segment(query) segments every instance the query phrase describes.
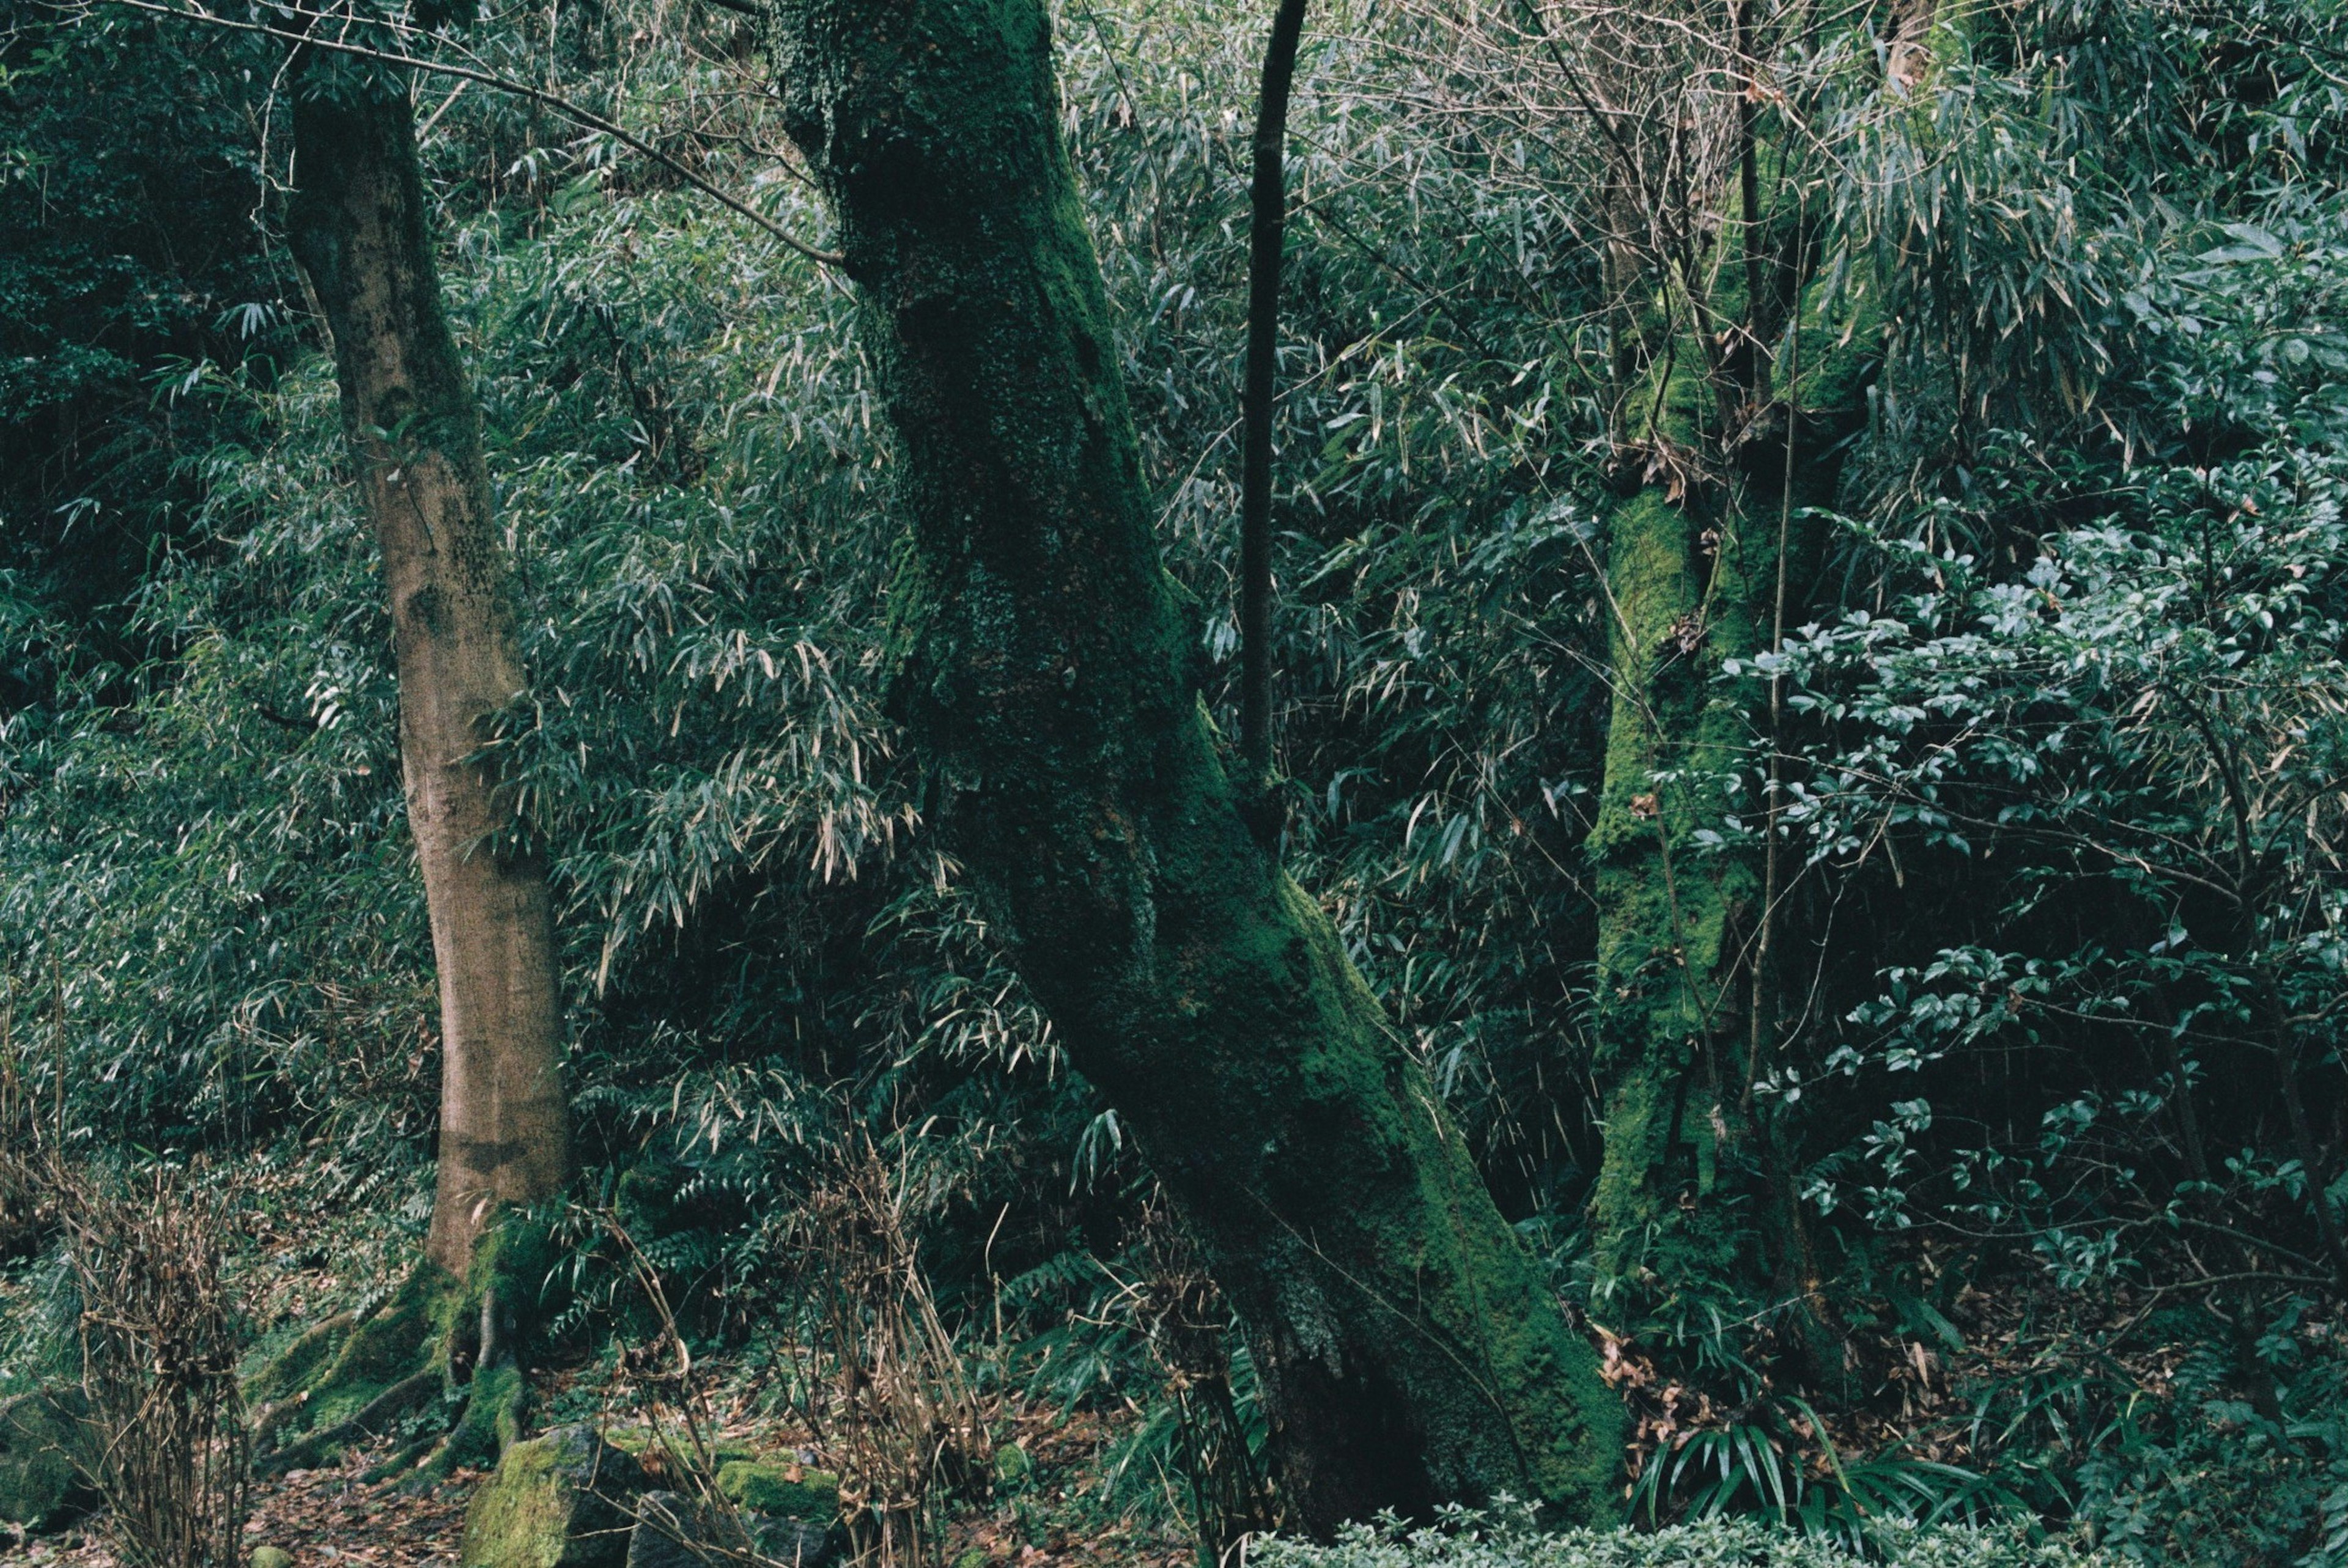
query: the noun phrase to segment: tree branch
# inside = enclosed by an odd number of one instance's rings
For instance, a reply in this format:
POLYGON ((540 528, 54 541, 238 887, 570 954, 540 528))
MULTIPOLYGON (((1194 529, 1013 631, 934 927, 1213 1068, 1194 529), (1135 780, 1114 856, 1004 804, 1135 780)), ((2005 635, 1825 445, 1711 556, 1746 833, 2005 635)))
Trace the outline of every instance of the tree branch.
MULTIPOLYGON (((844 263, 843 256, 811 246, 687 168, 681 161, 608 119, 558 95, 489 72, 333 39, 273 26, 221 16, 194 5, 179 5, 150 0, 98 0, 107 4, 205 26, 277 37, 291 43, 472 82, 536 103, 589 129, 603 134, 657 163, 697 190, 757 226, 788 248, 818 263, 837 268, 844 263)), ((320 12, 297 12, 314 20, 325 20, 320 12)))

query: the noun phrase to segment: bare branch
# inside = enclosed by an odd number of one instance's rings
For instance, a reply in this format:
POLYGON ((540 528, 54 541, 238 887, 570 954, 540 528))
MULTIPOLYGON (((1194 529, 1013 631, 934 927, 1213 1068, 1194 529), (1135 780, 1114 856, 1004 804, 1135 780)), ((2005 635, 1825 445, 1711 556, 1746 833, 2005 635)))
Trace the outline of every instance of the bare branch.
MULTIPOLYGON (((180 5, 150 0, 97 0, 106 4, 204 26, 276 37, 292 43, 475 83, 536 103, 592 131, 608 136, 657 163, 697 190, 757 227, 788 248, 814 261, 835 268, 844 265, 844 256, 811 246, 696 173, 676 159, 603 117, 551 92, 487 71, 307 34, 289 28, 221 16, 194 5, 180 5)), ((321 13, 304 11, 296 14, 316 20, 325 19, 321 13)))

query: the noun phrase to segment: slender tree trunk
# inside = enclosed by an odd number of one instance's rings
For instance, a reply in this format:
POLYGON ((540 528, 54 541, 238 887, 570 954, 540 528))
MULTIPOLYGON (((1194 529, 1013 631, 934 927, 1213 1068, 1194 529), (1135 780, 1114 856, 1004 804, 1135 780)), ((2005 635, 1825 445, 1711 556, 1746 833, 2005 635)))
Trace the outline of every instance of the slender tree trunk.
POLYGON ((1161 567, 1103 289, 1062 144, 1045 14, 1039 0, 798 0, 784 8, 779 38, 789 128, 832 194, 900 449, 912 545, 898 590, 894 704, 923 747, 941 796, 938 818, 1079 1067, 1132 1132, 1243 1324, 1272 1407, 1284 1494, 1306 1527, 1509 1491, 1586 1520, 1613 1512, 1621 1409, 1535 1261, 1500 1217, 1426 1074, 1406 1053, 1317 905, 1284 876, 1243 824, 1200 702, 1198 618, 1161 567))
POLYGON ((1272 467, 1281 280, 1285 221, 1284 143, 1288 103, 1306 0, 1280 0, 1262 67, 1252 152, 1249 313, 1242 405, 1242 484, 1241 533, 1241 759, 1244 791, 1262 790, 1272 778, 1272 467))
POLYGON ((501 1205, 529 1204, 556 1193, 567 1174, 567 1117, 561 1081, 556 963, 545 870, 491 764, 477 760, 494 714, 525 688, 502 548, 493 529, 476 404, 444 315, 430 247, 405 84, 361 67, 314 58, 297 64, 291 243, 332 331, 345 421, 382 562, 396 637, 402 764, 409 820, 424 877, 438 980, 443 1057, 437 1196, 428 1243, 430 1259, 461 1278, 483 1229, 501 1205))

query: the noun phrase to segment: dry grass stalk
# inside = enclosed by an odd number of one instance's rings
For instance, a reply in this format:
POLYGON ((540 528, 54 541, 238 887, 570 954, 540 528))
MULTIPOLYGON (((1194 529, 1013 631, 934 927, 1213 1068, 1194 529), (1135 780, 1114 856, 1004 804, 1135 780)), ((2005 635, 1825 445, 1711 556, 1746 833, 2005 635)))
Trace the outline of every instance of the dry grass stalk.
POLYGON ((84 1462, 108 1508, 108 1525, 118 1556, 131 1568, 236 1568, 249 1502, 250 1452, 236 1376, 242 1313, 222 1272, 223 1214, 218 1202, 154 1172, 128 1192, 109 1190, 51 1160, 41 1171, 65 1233, 65 1254, 82 1301, 80 1329, 88 1441, 84 1462))
POLYGON ((942 1320, 918 1256, 905 1173, 890 1165, 870 1140, 857 1136, 839 1152, 834 1170, 794 1219, 787 1241, 798 1285, 798 1335, 805 1357, 793 1388, 800 1414, 840 1478, 841 1517, 858 1559, 879 1568, 920 1568, 935 1558, 942 1504, 949 1496, 984 1485, 994 1450, 983 1401, 952 1335, 942 1320))
POLYGON ((1254 1450, 1235 1390, 1228 1337, 1231 1312, 1159 1194, 1144 1214, 1144 1241, 1148 1276, 1135 1286, 1131 1309, 1176 1409, 1178 1463, 1190 1495, 1189 1511, 1202 1548, 1217 1561, 1224 1561, 1249 1534, 1272 1530, 1282 1523, 1272 1481, 1254 1450))
POLYGON ((669 1362, 664 1372, 652 1361, 637 1372, 633 1386, 637 1416, 652 1434, 639 1462, 665 1492, 686 1500, 685 1509, 676 1512, 638 1498, 609 1497, 639 1529, 650 1528, 687 1547, 687 1554, 710 1563, 747 1568, 798 1568, 762 1553, 738 1506, 716 1485, 718 1420, 712 1406, 708 1378, 696 1366, 656 1269, 616 1214, 607 1208, 592 1214, 592 1223, 613 1239, 658 1325, 657 1357, 669 1362))

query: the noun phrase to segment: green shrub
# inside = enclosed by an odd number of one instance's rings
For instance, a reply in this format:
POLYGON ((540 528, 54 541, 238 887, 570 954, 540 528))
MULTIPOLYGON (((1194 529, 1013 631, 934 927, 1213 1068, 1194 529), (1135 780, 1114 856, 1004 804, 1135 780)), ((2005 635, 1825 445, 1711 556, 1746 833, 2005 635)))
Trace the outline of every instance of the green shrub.
POLYGON ((1262 1542, 1249 1555, 1254 1568, 1837 1568, 1879 1562, 1899 1568, 2088 1568, 2109 1560, 2054 1542, 2033 1542, 2018 1532, 1883 1523, 1872 1530, 1867 1548, 1745 1521, 1722 1520, 1647 1532, 1628 1530, 1542 1532, 1517 1521, 1461 1512, 1434 1529, 1406 1530, 1390 1524, 1354 1527, 1332 1546, 1315 1546, 1282 1539, 1262 1542))

